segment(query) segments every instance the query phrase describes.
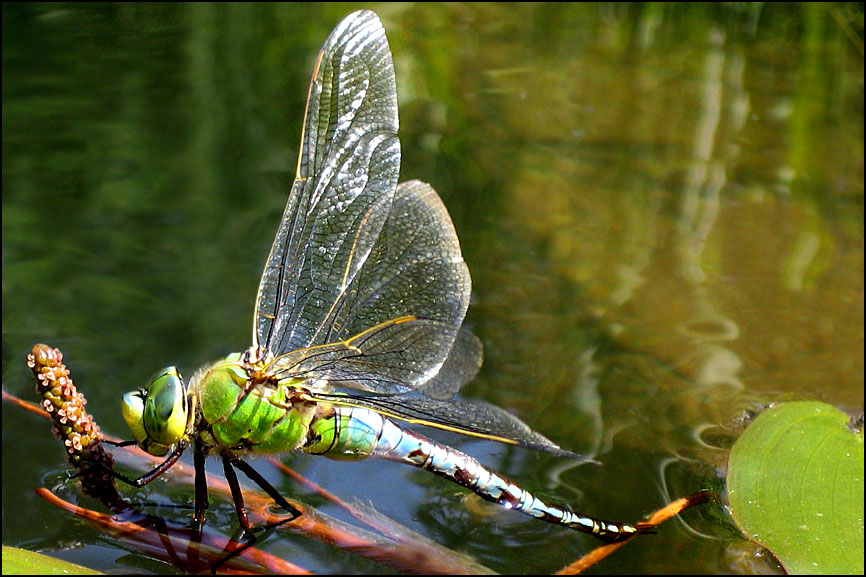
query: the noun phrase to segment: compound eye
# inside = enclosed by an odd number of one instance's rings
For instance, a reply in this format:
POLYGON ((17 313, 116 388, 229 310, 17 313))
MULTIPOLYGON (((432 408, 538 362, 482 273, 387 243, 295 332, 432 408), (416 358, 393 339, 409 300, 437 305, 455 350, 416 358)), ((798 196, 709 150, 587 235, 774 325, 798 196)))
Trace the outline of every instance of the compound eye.
POLYGON ((188 413, 186 389, 182 377, 175 367, 168 367, 155 375, 142 392, 128 393, 123 396, 123 415, 138 445, 151 454, 162 456, 185 435, 188 413))
POLYGON ((143 448, 146 441, 147 434, 143 425, 144 403, 144 397, 147 393, 143 391, 136 391, 124 394, 122 398, 122 414, 130 429, 137 444, 143 448))

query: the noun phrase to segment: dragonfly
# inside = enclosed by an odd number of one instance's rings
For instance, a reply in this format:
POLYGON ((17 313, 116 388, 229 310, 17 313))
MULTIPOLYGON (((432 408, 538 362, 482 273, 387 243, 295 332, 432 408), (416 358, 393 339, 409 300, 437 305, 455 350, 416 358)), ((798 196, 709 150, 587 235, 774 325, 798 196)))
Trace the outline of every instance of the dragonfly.
POLYGON ((332 32, 317 57, 307 100, 296 176, 262 275, 255 306, 251 347, 197 370, 187 385, 175 367, 164 368, 142 389, 123 395, 122 412, 138 447, 165 460, 136 480, 114 472, 115 477, 140 488, 169 470, 186 450, 192 446, 196 476, 193 525, 201 529, 207 504, 204 462, 211 455, 221 458, 242 530, 251 531, 235 469, 240 470, 289 513, 300 515, 245 459, 249 457, 297 451, 341 460, 386 459, 425 469, 507 508, 610 541, 622 540, 642 531, 641 525, 604 521, 544 501, 460 451, 430 439, 404 424, 421 425, 573 458, 581 458, 539 434, 507 411, 482 401, 454 398, 462 386, 475 377, 482 363, 482 344, 463 324, 471 291, 471 281, 453 223, 441 199, 430 185, 416 180, 397 184, 400 167, 396 81, 391 53, 383 26, 375 13, 365 10, 348 15, 332 32))

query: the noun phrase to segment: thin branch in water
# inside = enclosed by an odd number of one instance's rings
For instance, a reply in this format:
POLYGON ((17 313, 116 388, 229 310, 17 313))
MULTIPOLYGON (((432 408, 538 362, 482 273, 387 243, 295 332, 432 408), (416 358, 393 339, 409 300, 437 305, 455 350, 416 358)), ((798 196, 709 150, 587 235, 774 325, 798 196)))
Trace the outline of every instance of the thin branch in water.
MULTIPOLYGON (((643 533, 649 533, 655 527, 675 516, 686 509, 717 498, 717 494, 708 490, 703 490, 686 497, 679 499, 660 509, 653 514, 648 521, 640 524, 643 533)), ((621 547, 625 545, 639 535, 639 534, 623 541, 606 544, 595 549, 578 560, 557 572, 556 575, 573 575, 578 574, 605 558, 621 547)))

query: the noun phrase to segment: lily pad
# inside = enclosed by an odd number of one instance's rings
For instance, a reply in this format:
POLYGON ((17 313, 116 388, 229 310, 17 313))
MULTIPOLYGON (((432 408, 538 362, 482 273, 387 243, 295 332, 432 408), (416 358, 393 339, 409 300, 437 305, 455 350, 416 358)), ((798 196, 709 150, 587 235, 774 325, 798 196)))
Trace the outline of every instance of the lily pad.
POLYGON ((6 546, 2 546, 2 574, 7 575, 97 575, 103 574, 82 566, 32 551, 6 546))
POLYGON ((730 455, 727 481, 728 495, 733 518, 746 535, 772 552, 790 574, 864 574, 864 436, 862 430, 852 431, 848 415, 829 405, 817 402, 793 402, 776 406, 759 415, 733 447, 730 455))

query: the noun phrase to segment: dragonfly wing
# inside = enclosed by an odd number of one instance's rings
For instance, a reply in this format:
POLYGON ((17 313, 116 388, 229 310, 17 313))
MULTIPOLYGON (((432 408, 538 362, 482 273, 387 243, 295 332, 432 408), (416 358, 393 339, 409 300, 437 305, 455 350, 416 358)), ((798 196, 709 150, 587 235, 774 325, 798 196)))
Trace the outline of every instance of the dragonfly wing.
MULTIPOLYGON (((448 212, 435 190, 429 185, 416 180, 400 184, 397 189, 389 217, 364 269, 357 276, 353 293, 343 300, 338 322, 333 323, 331 336, 347 337, 387 320, 408 315, 437 320, 452 327, 452 342, 464 318, 471 294, 471 281, 467 265, 463 259, 457 235, 448 212)), ((448 350, 444 350, 440 362, 444 359, 448 350)))
POLYGON ((459 329, 469 302, 471 282, 450 217, 438 196, 429 185, 414 181, 398 186, 389 217, 363 268, 354 279, 350 290, 342 293, 331 310, 331 315, 322 321, 326 327, 325 344, 292 351, 275 360, 270 373, 295 376, 308 375, 327 380, 331 385, 389 394, 424 388, 424 393, 434 398, 450 398, 466 382, 475 376, 481 363, 481 342, 468 331, 459 329))
POLYGON ((384 30, 377 16, 366 10, 350 15, 334 29, 319 54, 309 92, 296 177, 262 277, 256 304, 253 337, 255 346, 268 348, 274 355, 324 342, 328 319, 368 257, 389 214, 399 172, 400 154, 396 91, 393 64, 384 30))
POLYGON ((389 217, 363 268, 358 273, 347 290, 338 295, 327 315, 320 320, 320 334, 309 347, 292 350, 277 358, 268 372, 282 377, 307 375, 327 380, 332 386, 343 386, 381 393, 393 394, 424 387, 424 393, 437 398, 450 398, 466 382, 475 376, 481 363, 481 342, 460 326, 468 304, 471 286, 468 268, 462 258, 453 225, 439 197, 429 185, 414 181, 398 186, 389 217))
MULTIPOLYGON (((385 345, 393 347, 388 353, 393 359, 405 362, 409 371, 402 383, 413 390, 436 377, 453 347, 468 306, 471 289, 470 274, 462 256, 457 235, 447 211, 439 196, 429 185, 415 180, 398 186, 388 219, 364 267, 357 275, 350 290, 343 295, 331 318, 327 320, 329 331, 326 342, 352 337, 389 320, 410 316, 418 319, 400 337, 379 343, 380 355, 385 353, 385 345)), ((389 379, 395 376, 389 367, 382 376, 389 379)), ((459 379, 466 371, 450 379, 459 379)), ((359 358, 358 362, 365 363, 367 359, 359 358)))
POLYGON ((465 384, 474 379, 481 367, 483 358, 483 346, 480 340, 466 328, 461 328, 442 367, 436 375, 416 390, 433 399, 446 400, 452 398, 460 389, 465 384))
MULTIPOLYGON (((256 307, 254 345, 266 348, 276 359, 269 370, 274 374, 351 382, 365 390, 388 393, 417 389, 435 377, 448 358, 468 306, 471 282, 449 214, 433 188, 416 180, 396 186, 400 157, 395 79, 391 55, 382 25, 372 12, 362 11, 349 16, 334 30, 321 51, 310 88, 297 176, 261 281, 256 307)), ((434 396, 451 395, 467 378, 478 355, 467 361, 459 354, 431 391, 434 396)))
POLYGON ((441 370, 438 351, 450 345, 453 338, 452 328, 437 321, 412 317, 402 317, 378 325, 345 341, 312 347, 289 352, 272 361, 266 369, 268 374, 279 379, 304 378, 315 383, 319 390, 339 388, 352 389, 388 395, 393 395, 414 390, 417 383, 434 384, 450 398, 459 387, 457 380, 462 384, 477 373, 480 356, 457 355, 463 364, 452 363, 453 353, 441 370), (450 380, 439 384, 444 376, 450 380), (438 373, 431 378, 431 371, 438 373))
POLYGON ((392 396, 361 396, 321 393, 313 396, 327 402, 367 408, 389 417, 414 424, 418 424, 509 444, 517 445, 559 456, 588 461, 593 459, 563 449, 530 427, 514 415, 494 405, 478 400, 454 399, 444 401, 422 397, 412 393, 392 396))

